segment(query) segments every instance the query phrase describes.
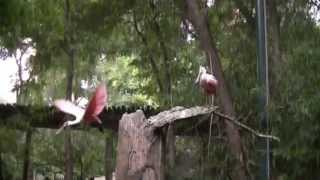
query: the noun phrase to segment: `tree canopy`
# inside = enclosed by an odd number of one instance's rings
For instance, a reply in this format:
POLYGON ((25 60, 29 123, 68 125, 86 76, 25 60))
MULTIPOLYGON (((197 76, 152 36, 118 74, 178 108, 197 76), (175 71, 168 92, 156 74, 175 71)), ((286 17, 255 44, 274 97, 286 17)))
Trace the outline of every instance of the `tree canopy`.
MULTIPOLYGON (((108 89, 109 105, 122 106, 151 106, 162 109, 178 105, 186 107, 209 104, 210 100, 194 83, 200 65, 208 66, 197 27, 192 24, 185 9, 187 0, 169 1, 146 1, 92 0, 85 1, 65 0, 1 0, 0 5, 0 57, 4 60, 10 56, 18 58, 15 53, 26 48, 33 48, 36 52, 22 69, 28 71, 30 75, 28 79, 16 84, 14 91, 18 91, 19 103, 46 106, 52 103, 54 99, 65 97, 69 50, 74 50, 74 70, 73 99, 89 98, 91 93, 99 82, 106 82, 108 89)), ((298 0, 294 1, 270 0, 267 4, 267 21, 270 91, 270 104, 268 108, 270 115, 271 133, 281 139, 281 143, 272 143, 272 175, 280 179, 315 179, 319 177, 320 157, 320 93, 319 89, 320 83, 320 39, 319 16, 320 2, 316 0, 298 0)), ((258 118, 258 107, 256 16, 255 1, 230 0, 226 1, 203 1, 195 0, 204 15, 220 60, 225 82, 232 100, 232 107, 242 122, 256 129, 260 128, 258 118)), ((175 158, 177 162, 170 175, 179 179, 229 179, 236 163, 228 144, 228 134, 224 123, 216 118, 212 125, 212 142, 208 143, 209 130, 194 137, 177 137, 175 158)), ((106 139, 115 138, 115 135, 108 131, 102 134, 92 129, 82 132, 73 132, 72 141, 74 149, 75 174, 81 178, 104 174, 104 151, 106 139)), ((36 129, 33 138, 31 152, 32 169, 43 176, 52 177, 57 174, 63 174, 63 137, 47 129, 36 129)), ((23 152, 18 147, 24 145, 23 131, 1 126, 0 131, 0 179, 21 179, 23 152)), ((246 173, 252 178, 257 176, 259 167, 257 139, 249 133, 245 133, 240 128, 241 146, 244 155, 246 173)), ((214 104, 221 105, 220 99, 214 104)), ((114 142, 111 147, 117 147, 114 142)))

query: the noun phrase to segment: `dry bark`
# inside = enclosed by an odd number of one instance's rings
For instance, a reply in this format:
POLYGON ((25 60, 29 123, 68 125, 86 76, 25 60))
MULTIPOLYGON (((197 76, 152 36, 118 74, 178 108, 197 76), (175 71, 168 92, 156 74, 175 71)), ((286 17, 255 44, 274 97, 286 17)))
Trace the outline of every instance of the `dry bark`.
POLYGON ((140 110, 130 114, 124 114, 119 123, 116 169, 116 180, 164 180, 165 148, 165 136, 161 128, 166 126, 179 120, 189 120, 187 118, 209 114, 214 111, 217 107, 195 107, 191 108, 175 107, 170 110, 162 112, 147 119, 142 111, 140 110))

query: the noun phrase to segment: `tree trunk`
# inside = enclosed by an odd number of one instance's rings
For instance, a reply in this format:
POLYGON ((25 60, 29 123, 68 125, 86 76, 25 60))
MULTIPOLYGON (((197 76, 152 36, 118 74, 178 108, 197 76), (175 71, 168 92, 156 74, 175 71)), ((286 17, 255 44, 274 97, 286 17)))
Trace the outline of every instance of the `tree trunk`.
MULTIPOLYGON (((268 47, 269 53, 269 73, 270 81, 269 85, 270 93, 270 97, 271 103, 276 103, 281 96, 282 91, 281 93, 279 90, 281 88, 277 88, 280 84, 283 69, 285 69, 285 65, 283 60, 282 58, 280 46, 280 20, 279 13, 277 10, 277 3, 279 3, 275 0, 270 0, 266 1, 267 5, 268 28, 269 38, 269 44, 268 42, 269 48, 268 47)), ((271 164, 271 179, 277 179, 277 168, 272 166, 272 162, 271 164)), ((272 150, 272 148, 271 151, 270 157, 272 161, 272 150)), ((271 126, 269 130, 271 133, 271 126)), ((271 149, 272 147, 272 143, 271 145, 271 149)))
MULTIPOLYGON (((67 71, 67 82, 66 95, 66 99, 71 100, 72 98, 72 92, 74 73, 74 50, 72 46, 72 36, 71 15, 70 2, 69 0, 65 0, 65 15, 64 20, 65 26, 64 24, 65 30, 64 35, 65 49, 64 49, 68 57, 69 61, 69 63, 67 71)), ((64 140, 65 158, 65 180, 72 180, 73 178, 73 159, 71 134, 70 127, 66 127, 65 132, 64 140)))
MULTIPOLYGON (((69 126, 65 128, 65 135, 64 139, 65 139, 64 145, 65 149, 65 179, 68 180, 72 180, 73 178, 73 155, 72 148, 71 131, 69 126)), ((71 100, 72 94, 73 75, 74 73, 74 54, 72 49, 69 57, 70 59, 69 60, 70 62, 67 74, 67 84, 66 99, 71 100)))
MULTIPOLYGON (((235 117, 235 113, 232 101, 227 85, 225 81, 219 56, 218 57, 218 52, 214 43, 214 39, 210 33, 207 16, 205 9, 200 9, 199 4, 198 6, 199 1, 195 0, 185 0, 185 14, 187 18, 192 24, 196 31, 199 36, 200 45, 202 49, 206 55, 208 64, 211 65, 214 74, 217 78, 219 82, 218 90, 217 91, 220 105, 225 113, 230 116, 235 117)), ((225 121, 229 145, 231 152, 234 156, 238 162, 236 166, 233 171, 233 179, 242 180, 247 179, 245 162, 244 161, 244 157, 241 145, 241 140, 238 128, 233 124, 231 122, 225 121)))
POLYGON ((114 169, 113 164, 113 147, 114 133, 111 132, 110 136, 106 137, 105 142, 105 176, 106 180, 111 180, 112 178, 112 174, 114 169))
POLYGON ((139 110, 130 114, 124 114, 119 123, 118 138, 116 173, 116 180, 164 180, 165 149, 165 137, 162 128, 169 124, 173 123, 177 120, 181 120, 196 116, 207 115, 215 110, 215 107, 195 107, 187 109, 182 107, 175 107, 170 110, 162 112, 155 116, 153 116, 147 119, 142 111, 139 110))
POLYGON ((27 130, 26 133, 25 142, 24 157, 23 170, 23 174, 22 179, 25 180, 32 179, 31 173, 30 175, 31 170, 30 155, 31 144, 32 132, 31 130, 27 130))
POLYGON ((270 95, 271 99, 276 99, 279 95, 280 97, 280 92, 276 92, 277 88, 276 88, 280 80, 281 74, 281 69, 283 69, 283 64, 281 56, 280 43, 280 23, 279 14, 277 11, 277 1, 273 0, 268 0, 267 3, 267 12, 268 20, 269 24, 268 29, 270 39, 269 48, 269 54, 270 54, 269 58, 270 66, 269 70, 270 74, 270 89, 273 91, 270 91, 270 95))
POLYGON ((118 140, 118 145, 117 149, 118 153, 117 157, 116 174, 116 180, 163 180, 163 158, 164 154, 163 147, 164 143, 161 137, 161 132, 157 132, 157 136, 154 131, 150 131, 150 129, 145 127, 146 119, 142 111, 138 111, 130 114, 124 114, 122 118, 119 123, 118 140))

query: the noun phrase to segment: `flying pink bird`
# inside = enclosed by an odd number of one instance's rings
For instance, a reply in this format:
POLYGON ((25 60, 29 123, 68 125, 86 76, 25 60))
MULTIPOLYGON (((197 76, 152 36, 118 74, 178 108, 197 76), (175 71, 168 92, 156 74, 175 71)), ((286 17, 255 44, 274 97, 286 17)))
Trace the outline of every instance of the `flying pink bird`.
POLYGON ((216 95, 217 88, 218 86, 218 82, 216 78, 211 74, 207 73, 206 69, 202 66, 200 66, 199 71, 198 77, 197 78, 195 82, 200 84, 200 87, 202 87, 204 91, 207 95, 216 95))
POLYGON ((107 92, 106 88, 104 84, 99 85, 96 90, 88 104, 87 108, 85 109, 82 108, 76 105, 69 101, 61 99, 57 100, 54 102, 54 106, 61 111, 74 116, 76 120, 70 121, 66 121, 62 126, 57 132, 57 134, 61 132, 65 127, 74 125, 80 123, 83 118, 84 123, 86 124, 90 124, 96 122, 100 124, 103 124, 98 116, 101 113, 105 106, 107 102, 107 92))

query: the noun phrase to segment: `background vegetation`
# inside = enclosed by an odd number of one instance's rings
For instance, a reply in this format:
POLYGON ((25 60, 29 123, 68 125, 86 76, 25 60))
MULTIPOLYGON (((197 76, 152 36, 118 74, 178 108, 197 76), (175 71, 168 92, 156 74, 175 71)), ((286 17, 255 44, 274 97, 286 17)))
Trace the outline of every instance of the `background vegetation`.
MULTIPOLYGON (((97 83, 103 81, 107 83, 109 96, 109 105, 149 105, 164 109, 174 105, 190 106, 207 104, 207 99, 194 84, 199 65, 206 64, 205 56, 199 48, 198 35, 184 18, 183 1, 150 0, 146 1, 92 0, 83 1, 67 0, 0 0, 0 55, 3 60, 11 56, 15 59, 19 68, 15 91, 17 95, 17 102, 22 104, 47 105, 54 99, 65 97, 67 86, 66 78, 69 71, 70 51, 74 60, 72 92, 74 97, 88 97, 97 83), (36 52, 35 56, 31 56, 25 68, 21 64, 21 55, 29 48, 34 48, 36 52), (22 79, 20 75, 24 68, 30 73, 29 79, 22 79), (88 88, 83 88, 81 81, 88 83, 88 88)), ((320 158, 320 31, 316 13, 320 8, 319 0, 298 0, 294 1, 270 0, 268 4, 268 37, 270 92, 270 119, 273 135, 279 136, 282 142, 273 144, 272 159, 272 175, 280 179, 315 179, 319 178, 320 158)), ((247 117, 242 121, 259 130, 257 110, 256 37, 255 10, 255 1, 228 0, 222 1, 198 2, 208 15, 208 23, 221 59, 223 70, 237 116, 247 117)), ((207 151, 208 136, 180 137, 176 139, 175 165, 170 173, 174 179, 227 179, 232 172, 233 160, 227 147, 226 135, 223 123, 215 121, 213 128, 213 136, 209 155, 207 151)), ((108 131, 103 134, 90 129, 79 132, 72 132, 72 146, 75 176, 81 178, 104 174, 104 150, 106 138, 115 137, 108 131)), ((41 129, 32 129, 33 133, 31 145, 31 171, 51 178, 64 171, 64 135, 55 136, 53 130, 41 129)), ((0 127, 0 179, 22 179, 25 141, 25 131, 4 127, 0 127)), ((247 157, 247 167, 251 177, 257 176, 259 167, 257 138, 240 130, 242 146, 247 157)), ((117 147, 114 140, 113 148, 117 147)))

